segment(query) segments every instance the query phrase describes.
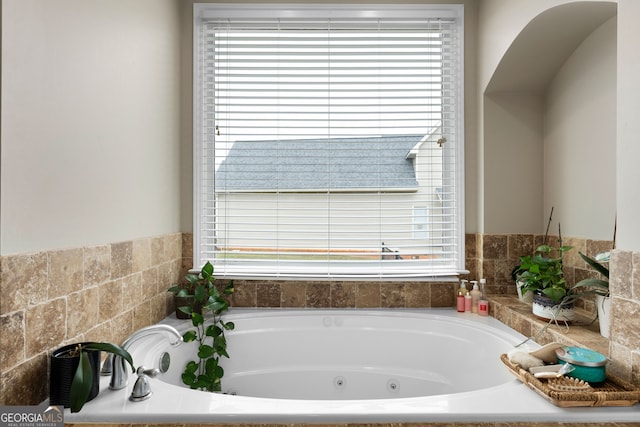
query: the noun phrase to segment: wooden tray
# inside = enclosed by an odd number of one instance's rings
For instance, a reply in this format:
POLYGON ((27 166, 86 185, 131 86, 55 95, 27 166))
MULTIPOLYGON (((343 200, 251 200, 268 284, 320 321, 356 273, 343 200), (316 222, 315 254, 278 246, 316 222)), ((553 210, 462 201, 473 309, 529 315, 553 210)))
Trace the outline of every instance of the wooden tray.
MULTIPOLYGON (((559 391, 551 389, 547 380, 534 377, 531 373, 510 361, 506 354, 502 354, 501 359, 511 372, 530 388, 557 406, 562 407, 609 406, 631 406, 637 403, 640 399, 640 389, 625 381, 615 377, 608 375, 604 384, 590 387, 586 390, 566 391, 559 391)), ((568 385, 574 384, 569 380, 564 379, 568 385)), ((563 379, 553 380, 562 382, 563 379)))

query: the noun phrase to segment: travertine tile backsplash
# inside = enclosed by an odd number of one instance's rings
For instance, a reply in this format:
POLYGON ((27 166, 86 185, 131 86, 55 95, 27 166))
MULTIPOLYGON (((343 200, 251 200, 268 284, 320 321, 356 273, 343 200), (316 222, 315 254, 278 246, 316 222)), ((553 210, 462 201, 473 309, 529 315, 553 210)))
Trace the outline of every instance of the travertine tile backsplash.
POLYGON ((3 405, 27 405, 38 404, 48 396, 48 355, 54 349, 67 343, 91 340, 121 343, 133 331, 161 320, 172 310, 172 302, 166 289, 180 278, 182 267, 182 233, 96 246, 7 256, 0 258, 0 322, 2 333, 0 340, 0 386, 3 405))
MULTIPOLYGON (((38 404, 48 396, 48 356, 51 350, 67 343, 88 340, 121 342, 133 331, 158 321, 173 311, 172 297, 165 289, 178 281, 192 265, 192 238, 190 232, 167 235, 97 246, 0 257, 0 325, 2 329, 0 358, 1 404, 8 405, 38 404)), ((456 284, 423 282, 292 282, 288 281, 238 280, 231 305, 239 307, 379 308, 453 307, 456 284)), ((616 371, 640 385, 640 253, 614 252, 611 267, 612 272, 613 316, 610 354, 616 371)), ((511 270, 517 265, 519 256, 530 253, 542 242, 542 236, 516 234, 510 235, 467 234, 466 239, 466 266, 470 272, 465 278, 472 280, 486 277, 488 295, 516 295, 511 270)), ((565 272, 570 283, 594 274, 577 255, 578 250, 591 255, 611 248, 611 242, 567 238, 564 243, 577 248, 565 258, 565 272)))

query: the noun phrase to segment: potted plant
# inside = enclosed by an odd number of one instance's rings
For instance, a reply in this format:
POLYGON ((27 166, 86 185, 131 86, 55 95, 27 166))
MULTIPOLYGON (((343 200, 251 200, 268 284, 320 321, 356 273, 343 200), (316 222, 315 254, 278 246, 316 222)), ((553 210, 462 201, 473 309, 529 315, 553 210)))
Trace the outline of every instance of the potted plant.
MULTIPOLYGON (((234 293, 233 282, 217 287, 214 277, 214 266, 208 261, 198 274, 188 274, 186 279, 193 292, 193 305, 178 308, 190 318, 195 329, 190 330, 183 334, 183 342, 196 342, 196 360, 189 361, 185 367, 181 379, 190 388, 217 392, 221 391, 221 380, 225 372, 220 365, 220 357, 228 357, 225 331, 233 330, 235 326, 233 322, 224 322, 223 315, 229 308, 228 298, 234 293), (205 317, 204 312, 211 312, 211 316, 205 317)), ((169 290, 179 296, 183 290, 174 287, 169 290)))
POLYGON ((590 294, 595 295, 599 323, 601 335, 607 338, 610 336, 610 305, 609 280, 609 269, 605 264, 609 262, 610 258, 610 252, 605 252, 597 254, 595 258, 591 258, 579 252, 579 254, 584 261, 603 277, 601 278, 590 278, 584 279, 576 283, 572 288, 572 292, 578 297, 584 296, 590 294))
POLYGON ((522 293, 532 292, 533 296, 532 310, 534 315, 546 320, 561 320, 569 323, 574 318, 573 301, 566 299, 570 292, 567 286, 563 271, 563 253, 571 249, 571 246, 563 246, 560 238, 560 246, 555 248, 547 244, 539 245, 534 254, 520 257, 520 264, 516 271, 517 281, 521 283, 522 293))
POLYGON ((53 351, 51 355, 50 384, 50 405, 62 405, 70 408, 72 412, 79 412, 85 403, 99 394, 100 362, 101 350, 120 356, 129 363, 133 371, 135 371, 131 355, 121 347, 110 343, 85 342, 67 345, 53 351))

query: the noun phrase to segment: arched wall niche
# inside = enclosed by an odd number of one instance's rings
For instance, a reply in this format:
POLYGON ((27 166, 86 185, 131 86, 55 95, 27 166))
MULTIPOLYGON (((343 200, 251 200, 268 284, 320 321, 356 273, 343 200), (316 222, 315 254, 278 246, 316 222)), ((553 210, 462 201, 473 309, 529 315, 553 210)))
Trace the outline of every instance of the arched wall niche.
MULTIPOLYGON (((613 98, 613 115, 606 118, 606 127, 614 130, 610 141, 613 161, 615 161, 615 51, 615 20, 618 5, 613 2, 579 1, 553 7, 539 14, 527 24, 509 46, 488 83, 483 96, 483 128, 481 164, 482 187, 481 226, 485 234, 523 233, 539 234, 544 232, 551 204, 555 207, 554 222, 562 221, 563 234, 606 240, 611 234, 597 231, 592 236, 590 230, 567 227, 575 218, 563 216, 562 211, 573 211, 562 204, 571 199, 559 194, 550 195, 549 189, 558 178, 550 169, 549 153, 553 148, 549 144, 559 144, 558 137, 550 137, 548 126, 550 113, 555 111, 553 104, 563 91, 578 90, 570 87, 585 74, 587 79, 602 79, 592 73, 602 72, 614 90, 605 89, 613 98), (606 69, 591 72, 612 59, 608 55, 613 55, 613 63, 606 69), (607 35, 597 35, 598 39, 591 42, 600 27, 606 27, 607 35), (613 20, 613 30, 606 23, 613 20), (562 74, 571 73, 568 78, 562 74), (587 61, 593 61, 593 67, 587 61)), ((575 97, 569 101, 581 105, 567 106, 566 118, 581 109, 584 103, 575 97)), ((611 231, 613 218, 604 218, 601 228, 611 231)), ((615 184, 615 169, 610 175, 611 182, 615 184)), ((615 197, 611 211, 615 210, 615 197)))

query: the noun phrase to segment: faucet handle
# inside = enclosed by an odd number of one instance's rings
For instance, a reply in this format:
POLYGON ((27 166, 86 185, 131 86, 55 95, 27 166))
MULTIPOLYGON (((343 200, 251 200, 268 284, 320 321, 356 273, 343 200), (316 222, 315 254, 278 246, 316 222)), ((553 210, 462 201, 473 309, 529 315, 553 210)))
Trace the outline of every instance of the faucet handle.
POLYGON ((136 371, 138 376, 131 393, 129 400, 137 402, 138 401, 142 401, 148 399, 152 394, 148 377, 155 377, 162 372, 156 368, 148 369, 140 365, 136 371))
POLYGON ((103 363, 100 373, 101 376, 109 376, 112 374, 113 368, 113 355, 112 353, 108 353, 106 358, 104 362, 103 363))
POLYGON ((160 374, 161 372, 158 368, 154 368, 148 369, 142 366, 139 366, 136 372, 138 376, 145 375, 150 377, 154 377, 160 374))

